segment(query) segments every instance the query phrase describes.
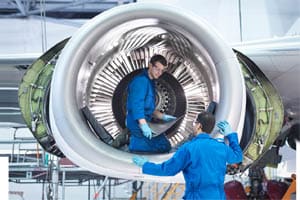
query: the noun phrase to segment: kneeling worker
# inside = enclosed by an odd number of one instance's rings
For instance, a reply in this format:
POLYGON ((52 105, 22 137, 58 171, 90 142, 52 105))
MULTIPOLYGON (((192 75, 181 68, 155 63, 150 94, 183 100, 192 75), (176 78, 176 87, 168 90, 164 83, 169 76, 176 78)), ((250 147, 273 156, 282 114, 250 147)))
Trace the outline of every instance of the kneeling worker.
POLYGON ((171 146, 168 140, 164 134, 162 134, 156 137, 152 137, 152 131, 148 124, 149 121, 151 121, 152 117, 166 121, 176 120, 176 117, 169 115, 161 113, 157 110, 155 110, 155 99, 156 95, 155 88, 155 80, 159 78, 164 72, 167 66, 167 61, 162 55, 158 55, 158 54, 151 57, 148 67, 148 69, 144 69, 143 72, 133 78, 133 79, 128 86, 127 107, 126 123, 130 133, 129 150, 132 152, 161 153, 170 152, 171 146))
POLYGON ((172 158, 160 164, 150 163, 145 157, 136 156, 133 158, 133 162, 142 168, 143 173, 152 175, 165 176, 170 176, 175 175, 181 171, 183 172, 186 184, 184 199, 227 199, 224 190, 224 180, 226 172, 226 165, 241 162, 243 157, 242 151, 239 145, 238 140, 237 133, 233 132, 230 124, 226 121, 220 121, 217 125, 221 134, 223 134, 229 141, 229 146, 222 142, 220 142, 213 138, 209 135, 213 129, 215 124, 215 118, 210 112, 202 112, 197 117, 193 125, 193 132, 196 137, 192 139, 192 141, 186 143, 178 149, 172 158))

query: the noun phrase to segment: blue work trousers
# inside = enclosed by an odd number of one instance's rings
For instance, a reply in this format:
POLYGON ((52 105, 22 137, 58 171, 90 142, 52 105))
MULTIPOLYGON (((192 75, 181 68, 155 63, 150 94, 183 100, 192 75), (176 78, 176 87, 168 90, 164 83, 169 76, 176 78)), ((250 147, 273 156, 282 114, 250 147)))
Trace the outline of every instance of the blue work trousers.
POLYGON ((132 152, 154 153, 166 153, 170 151, 171 149, 171 145, 170 143, 164 134, 162 134, 156 137, 154 137, 150 139, 146 137, 140 133, 131 133, 130 138, 129 146, 129 150, 132 152))

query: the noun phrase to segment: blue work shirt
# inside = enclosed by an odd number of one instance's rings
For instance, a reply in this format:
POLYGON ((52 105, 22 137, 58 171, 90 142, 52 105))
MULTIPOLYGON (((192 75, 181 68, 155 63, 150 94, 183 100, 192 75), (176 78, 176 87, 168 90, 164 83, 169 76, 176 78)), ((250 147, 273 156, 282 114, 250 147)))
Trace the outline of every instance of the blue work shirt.
POLYGON ((147 162, 142 166, 143 173, 148 174, 162 176, 173 176, 182 170, 186 184, 184 199, 227 199, 224 190, 224 181, 226 170, 226 164, 238 163, 242 161, 243 154, 238 142, 238 138, 236 133, 232 133, 227 136, 229 142, 229 146, 212 138, 207 133, 200 133, 193 140, 185 144, 179 148, 172 158, 160 164, 158 164, 147 162))
POLYGON ((130 130, 131 134, 141 134, 139 126, 138 119, 146 119, 146 121, 150 121, 153 113, 155 109, 155 82, 149 78, 148 72, 145 68, 142 73, 138 75, 130 82, 128 87, 127 106, 127 113, 126 120, 127 128, 130 130))

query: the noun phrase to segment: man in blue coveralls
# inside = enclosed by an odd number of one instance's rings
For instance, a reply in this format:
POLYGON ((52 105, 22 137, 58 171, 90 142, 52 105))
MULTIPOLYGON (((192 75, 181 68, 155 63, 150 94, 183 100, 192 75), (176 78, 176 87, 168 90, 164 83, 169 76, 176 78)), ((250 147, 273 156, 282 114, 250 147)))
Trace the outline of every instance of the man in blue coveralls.
POLYGON ((168 140, 164 134, 162 134, 156 137, 152 137, 152 131, 147 122, 151 121, 152 117, 166 121, 170 121, 176 119, 176 117, 170 115, 164 114, 155 109, 155 96, 156 98, 155 89, 155 79, 157 79, 162 75, 165 70, 167 63, 166 59, 161 55, 158 54, 151 57, 150 62, 147 69, 143 70, 143 72, 135 77, 129 84, 128 89, 127 102, 127 106, 126 125, 130 132, 129 150, 132 152, 138 152, 161 153, 170 151, 171 146, 168 140))
POLYGON ((170 159, 160 164, 148 162, 146 158, 138 156, 133 157, 133 162, 142 168, 143 173, 148 174, 162 176, 171 176, 176 174, 182 170, 186 184, 184 199, 227 199, 224 190, 224 181, 226 170, 226 164, 238 163, 242 161, 243 155, 240 147, 238 141, 237 133, 233 132, 231 127, 227 121, 220 121, 217 125, 221 134, 223 134, 229 140, 229 146, 224 143, 210 137, 209 133, 213 130, 215 122, 214 116, 208 112, 203 112, 198 115, 193 125, 193 130, 195 137, 192 141, 186 143, 181 147, 177 151, 170 159))

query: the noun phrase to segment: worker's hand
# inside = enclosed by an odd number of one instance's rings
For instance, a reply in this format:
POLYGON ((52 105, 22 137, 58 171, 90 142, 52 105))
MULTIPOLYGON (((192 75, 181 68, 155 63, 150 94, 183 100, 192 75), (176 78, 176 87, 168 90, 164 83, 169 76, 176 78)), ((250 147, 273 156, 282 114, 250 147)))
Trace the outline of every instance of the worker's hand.
POLYGON ((225 136, 227 136, 233 132, 231 127, 229 123, 226 121, 221 121, 217 123, 217 127, 218 127, 221 134, 225 136))
POLYGON ((170 121, 177 119, 176 118, 176 117, 171 115, 165 114, 163 114, 162 119, 162 120, 167 122, 170 121))
POLYGON ((134 164, 135 164, 140 167, 144 167, 143 166, 147 161, 148 163, 148 159, 144 157, 138 156, 133 156, 132 160, 134 164))
POLYGON ((152 131, 150 127, 149 127, 147 123, 142 123, 144 124, 140 124, 140 127, 144 136, 150 139, 152 138, 152 131))

